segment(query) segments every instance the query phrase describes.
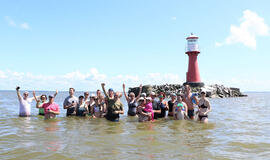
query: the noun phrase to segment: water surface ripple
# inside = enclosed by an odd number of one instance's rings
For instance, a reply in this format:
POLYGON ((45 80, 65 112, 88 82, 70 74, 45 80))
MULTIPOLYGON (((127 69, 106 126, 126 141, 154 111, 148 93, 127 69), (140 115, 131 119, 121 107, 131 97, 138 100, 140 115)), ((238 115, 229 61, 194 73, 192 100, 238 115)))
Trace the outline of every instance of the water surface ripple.
MULTIPOLYGON (((193 159, 270 159, 270 93, 248 93, 248 97, 240 98, 210 99, 212 106, 212 111, 209 115, 209 124, 200 124, 195 122, 185 121, 175 121, 167 119, 156 121, 152 123, 138 123, 136 118, 123 115, 119 123, 115 123, 109 122, 104 119, 93 119, 73 117, 65 117, 65 112, 62 108, 62 102, 69 92, 60 92, 55 101, 61 106, 61 113, 56 120, 43 121, 43 117, 37 115, 38 110, 34 107, 35 103, 32 104, 32 113, 34 116, 26 118, 18 117, 18 101, 16 97, 15 91, 0 91, 0 159, 89 159, 193 159)), ((50 94, 54 92, 37 92, 38 95, 42 93, 50 94)), ((125 110, 127 110, 126 102, 122 99, 125 105, 125 110)), ((77 92, 77 96, 83 93, 77 92)))

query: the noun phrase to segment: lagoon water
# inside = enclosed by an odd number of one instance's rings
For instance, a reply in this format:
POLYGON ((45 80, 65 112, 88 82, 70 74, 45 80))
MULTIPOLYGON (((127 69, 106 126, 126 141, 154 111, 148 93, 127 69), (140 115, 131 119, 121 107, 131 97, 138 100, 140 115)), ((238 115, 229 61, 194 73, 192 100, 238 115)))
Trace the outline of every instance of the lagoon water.
MULTIPOLYGON (((60 92, 57 96, 55 100, 61 107, 61 113, 56 120, 44 121, 43 117, 37 115, 39 110, 35 108, 35 102, 32 103, 32 112, 33 116, 26 118, 18 117, 18 102, 15 91, 0 91, 0 160, 9 159, 57 159, 61 160, 68 159, 193 159, 270 159, 270 93, 247 93, 249 97, 236 98, 214 99, 210 99, 212 106, 212 111, 209 115, 209 124, 204 124, 188 121, 176 121, 167 119, 159 120, 154 122, 138 123, 136 118, 127 117, 126 114, 122 116, 119 123, 108 122, 104 119, 93 119, 73 117, 65 117, 65 110, 63 110, 62 105, 64 98, 68 96, 68 92, 60 92)), ((42 93, 51 94, 54 92, 37 92, 37 96, 42 93)), ((125 105, 125 111, 127 111, 126 101, 122 98, 125 105)), ((77 96, 83 92, 76 92, 77 96)))

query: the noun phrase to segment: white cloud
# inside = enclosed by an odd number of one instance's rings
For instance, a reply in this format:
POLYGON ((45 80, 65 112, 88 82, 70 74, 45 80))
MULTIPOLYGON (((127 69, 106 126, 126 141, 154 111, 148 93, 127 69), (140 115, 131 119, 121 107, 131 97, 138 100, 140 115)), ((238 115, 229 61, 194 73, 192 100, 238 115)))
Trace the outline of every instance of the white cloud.
POLYGON ((176 20, 178 18, 174 16, 170 18, 172 19, 170 20, 176 20))
POLYGON ((240 23, 241 22, 239 26, 233 25, 231 25, 230 30, 230 34, 225 40, 223 43, 216 42, 216 46, 219 47, 223 45, 228 45, 232 44, 241 43, 244 45, 253 49, 256 49, 256 38, 259 36, 268 36, 269 34, 269 30, 270 30, 269 26, 265 23, 263 18, 257 15, 257 13, 249 10, 245 10, 243 13, 243 17, 240 19, 240 23))
POLYGON ((27 24, 29 23, 24 23, 20 24, 20 26, 21 28, 26 30, 30 29, 29 25, 27 24))
POLYGON ((17 24, 11 17, 7 16, 4 17, 8 24, 9 25, 13 27, 17 27, 22 29, 29 30, 30 28, 29 24, 25 22, 21 23, 22 24, 17 24))
POLYGON ((7 21, 9 25, 15 27, 16 25, 15 21, 11 18, 8 16, 6 16, 4 17, 6 21, 7 21))
POLYGON ((34 89, 39 90, 53 90, 57 89, 62 90, 66 90, 70 87, 74 87, 78 90, 94 90, 100 87, 100 83, 105 82, 107 87, 114 87, 114 89, 122 91, 122 84, 125 83, 127 87, 139 86, 139 84, 154 84, 177 83, 182 83, 181 79, 180 79, 179 75, 174 74, 170 73, 163 74, 159 73, 150 73, 142 76, 134 75, 117 75, 109 77, 106 75, 101 73, 95 68, 91 68, 87 73, 83 73, 79 71, 75 71, 61 75, 36 75, 31 73, 27 73, 10 71, 0 71, 0 89, 14 89, 14 87, 18 85, 22 86, 22 88, 32 90, 34 89))
MULTIPOLYGON (((18 72, 10 71, 6 71, 0 70, 0 88, 6 90, 13 89, 19 84, 23 89, 32 90, 56 90, 54 89, 62 90, 66 90, 70 87, 74 87, 77 90, 85 91, 86 90, 93 91, 101 88, 100 84, 105 81, 106 85, 106 88, 113 87, 115 90, 122 91, 122 84, 125 83, 127 87, 133 87, 138 86, 141 84, 145 85, 150 84, 154 85, 155 84, 182 84, 185 77, 180 77, 180 75, 172 73, 149 73, 141 76, 135 75, 122 75, 108 76, 99 72, 96 68, 91 68, 88 72, 84 73, 77 71, 64 74, 60 75, 46 75, 18 72)), ((207 84, 222 84, 227 87, 235 87, 239 88, 243 91, 270 91, 270 80, 265 80, 246 78, 241 78, 237 78, 223 79, 218 79, 202 80, 207 84)))

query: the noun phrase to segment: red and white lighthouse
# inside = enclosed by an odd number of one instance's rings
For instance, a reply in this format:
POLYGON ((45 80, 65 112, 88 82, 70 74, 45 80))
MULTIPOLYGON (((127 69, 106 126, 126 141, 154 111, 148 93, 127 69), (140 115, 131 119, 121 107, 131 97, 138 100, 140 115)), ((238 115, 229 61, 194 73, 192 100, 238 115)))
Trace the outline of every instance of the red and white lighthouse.
POLYGON ((197 57, 200 52, 199 50, 198 39, 199 37, 196 36, 191 33, 191 35, 185 39, 187 40, 186 53, 189 56, 189 60, 188 71, 186 74, 186 80, 185 84, 188 84, 193 87, 203 87, 205 83, 201 82, 199 70, 198 64, 197 57))

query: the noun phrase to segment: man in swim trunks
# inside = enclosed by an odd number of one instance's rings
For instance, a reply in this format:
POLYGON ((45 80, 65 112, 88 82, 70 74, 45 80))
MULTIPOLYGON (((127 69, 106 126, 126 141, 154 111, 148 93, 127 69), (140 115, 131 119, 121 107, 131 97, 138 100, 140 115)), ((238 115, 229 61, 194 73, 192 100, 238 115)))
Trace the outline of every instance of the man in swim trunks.
POLYGON ((191 92, 191 89, 189 85, 185 85, 185 92, 183 100, 183 102, 185 102, 188 107, 188 117, 193 120, 194 120, 194 107, 193 100, 197 106, 198 104, 198 100, 195 95, 194 97, 191 92))

